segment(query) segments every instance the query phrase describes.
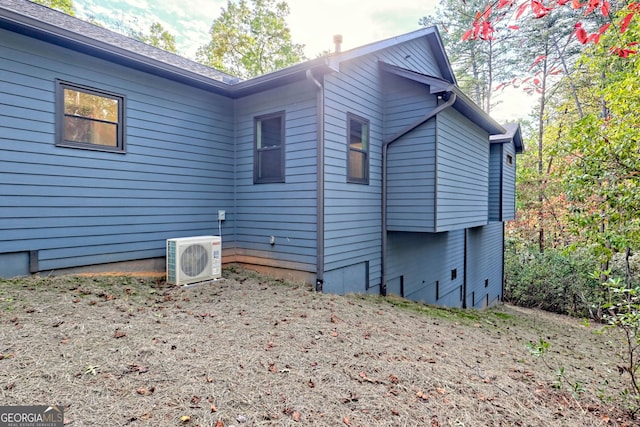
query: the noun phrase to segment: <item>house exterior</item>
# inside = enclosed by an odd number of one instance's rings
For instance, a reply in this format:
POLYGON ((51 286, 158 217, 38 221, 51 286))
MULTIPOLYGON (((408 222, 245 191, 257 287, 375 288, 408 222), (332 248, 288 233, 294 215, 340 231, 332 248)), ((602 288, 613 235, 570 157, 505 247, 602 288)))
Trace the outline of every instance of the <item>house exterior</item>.
POLYGON ((25 0, 4 0, 0 6, 0 277, 89 269, 93 270, 164 269, 165 239, 221 233, 224 263, 236 262, 269 273, 315 284, 317 290, 335 293, 393 293, 424 302, 457 307, 483 307, 502 299, 503 223, 515 217, 515 155, 523 150, 519 126, 502 127, 460 92, 436 28, 429 28, 317 59, 245 81, 25 0), (225 221, 218 221, 218 211, 225 211, 225 221))

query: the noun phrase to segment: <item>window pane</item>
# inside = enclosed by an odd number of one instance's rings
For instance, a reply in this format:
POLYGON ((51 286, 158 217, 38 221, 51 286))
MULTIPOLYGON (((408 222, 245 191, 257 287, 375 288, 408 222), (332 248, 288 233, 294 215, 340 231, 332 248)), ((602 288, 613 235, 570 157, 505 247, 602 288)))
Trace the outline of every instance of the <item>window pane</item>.
POLYGON ((118 100, 111 98, 65 88, 64 91, 65 114, 90 118, 94 119, 114 122, 118 122, 118 100))
POLYGON ((354 120, 350 120, 350 137, 349 142, 351 148, 364 149, 363 146, 363 124, 354 120))
POLYGON ((280 146, 282 142, 282 134, 281 117, 274 117, 276 118, 267 119, 258 121, 257 128, 257 141, 258 145, 257 148, 265 148, 269 147, 280 146))
POLYGON ((117 147, 117 124, 98 122, 92 120, 79 117, 69 116, 64 117, 64 140, 69 141, 86 143, 117 147))
POLYGON ((351 182, 368 184, 369 176, 369 160, 368 156, 369 148, 369 122, 365 119, 360 118, 348 113, 348 133, 347 140, 348 144, 347 173, 347 180, 351 182))
POLYGON ((257 153, 258 159, 258 179, 275 179, 280 178, 282 169, 281 164, 281 149, 277 148, 278 149, 269 149, 260 151, 257 153))
POLYGON ((254 183, 267 182, 284 182, 284 131, 283 127, 284 121, 284 112, 279 112, 255 118, 255 141, 254 164, 254 183))
POLYGON ((366 179, 366 153, 358 151, 350 150, 349 153, 349 174, 351 179, 362 180, 366 179))

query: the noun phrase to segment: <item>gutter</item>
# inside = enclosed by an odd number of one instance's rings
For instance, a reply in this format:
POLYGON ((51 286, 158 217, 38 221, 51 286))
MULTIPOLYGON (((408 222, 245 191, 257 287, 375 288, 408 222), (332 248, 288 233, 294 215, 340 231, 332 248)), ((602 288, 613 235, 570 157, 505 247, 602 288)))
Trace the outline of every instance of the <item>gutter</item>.
POLYGON ((382 150, 382 241, 381 264, 381 283, 380 292, 382 296, 387 296, 386 273, 387 232, 387 157, 388 149, 391 144, 450 107, 452 107, 457 98, 456 92, 451 91, 443 92, 443 98, 445 98, 446 102, 436 107, 430 111, 424 116, 415 122, 409 125, 383 143, 382 150))
POLYGON ((317 124, 317 185, 316 189, 317 193, 317 202, 316 213, 317 217, 316 232, 316 279, 315 290, 321 293, 323 286, 324 276, 324 171, 325 173, 324 164, 324 87, 313 75, 312 71, 309 68, 306 72, 306 78, 314 84, 317 88, 317 105, 316 103, 317 116, 316 120, 317 124))

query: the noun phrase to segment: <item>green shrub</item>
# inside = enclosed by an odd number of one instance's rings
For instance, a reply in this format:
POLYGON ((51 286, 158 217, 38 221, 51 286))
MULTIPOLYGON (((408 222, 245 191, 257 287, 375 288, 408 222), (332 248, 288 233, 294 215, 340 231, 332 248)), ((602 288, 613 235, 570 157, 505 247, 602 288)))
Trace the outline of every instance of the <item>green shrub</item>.
POLYGON ((523 248, 508 240, 505 255, 505 290, 504 297, 507 302, 524 307, 538 308, 553 312, 582 317, 593 317, 592 309, 602 304, 602 289, 597 280, 592 277, 590 273, 598 268, 598 263, 595 257, 584 249, 570 252, 557 249, 548 249, 542 254, 533 249, 523 248))

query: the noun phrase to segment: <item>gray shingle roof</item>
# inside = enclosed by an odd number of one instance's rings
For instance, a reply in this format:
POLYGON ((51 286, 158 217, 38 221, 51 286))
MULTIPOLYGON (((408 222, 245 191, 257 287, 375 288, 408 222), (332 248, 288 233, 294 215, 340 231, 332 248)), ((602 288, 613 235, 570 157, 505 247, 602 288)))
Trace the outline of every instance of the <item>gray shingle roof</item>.
POLYGON ((31 31, 40 38, 54 40, 59 43, 67 44, 71 47, 97 50, 118 57, 123 61, 141 61, 151 67, 164 67, 170 70, 178 69, 186 72, 194 77, 200 77, 228 84, 238 83, 239 79, 218 70, 146 44, 85 21, 73 17, 59 11, 24 0, 1 0, 0 5, 0 27, 19 28, 24 32, 31 31))

